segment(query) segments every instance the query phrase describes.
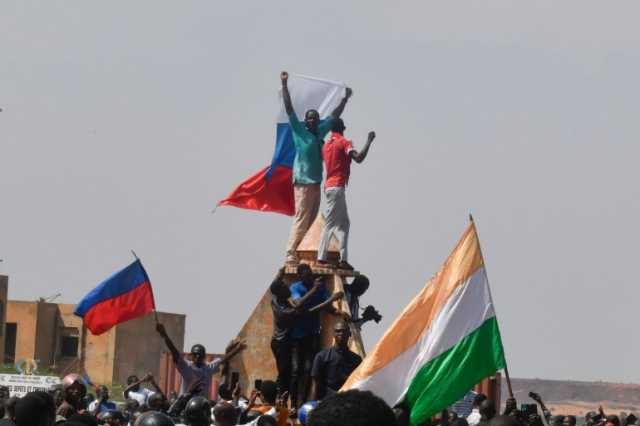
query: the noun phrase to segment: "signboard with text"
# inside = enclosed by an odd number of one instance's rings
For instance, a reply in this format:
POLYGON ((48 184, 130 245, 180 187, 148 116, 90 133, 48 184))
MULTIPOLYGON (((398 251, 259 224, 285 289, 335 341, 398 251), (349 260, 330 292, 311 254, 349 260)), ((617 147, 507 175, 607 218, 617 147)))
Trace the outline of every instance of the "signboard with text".
POLYGON ((60 378, 55 376, 22 375, 21 375, 19 374, 0 374, 0 386, 8 386, 11 396, 23 397, 26 393, 36 391, 48 391, 53 386, 61 383, 60 378))

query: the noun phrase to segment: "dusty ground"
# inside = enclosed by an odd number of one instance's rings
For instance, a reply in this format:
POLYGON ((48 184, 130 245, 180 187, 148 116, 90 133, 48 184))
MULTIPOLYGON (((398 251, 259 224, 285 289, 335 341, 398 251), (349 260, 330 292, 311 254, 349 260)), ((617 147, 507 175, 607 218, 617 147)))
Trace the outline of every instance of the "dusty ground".
POLYGON ((601 404, 606 414, 618 414, 621 412, 631 413, 629 412, 640 413, 640 406, 609 401, 592 402, 576 401, 564 401, 560 402, 549 402, 547 405, 553 414, 573 415, 583 417, 588 411, 597 411, 599 405, 601 404))

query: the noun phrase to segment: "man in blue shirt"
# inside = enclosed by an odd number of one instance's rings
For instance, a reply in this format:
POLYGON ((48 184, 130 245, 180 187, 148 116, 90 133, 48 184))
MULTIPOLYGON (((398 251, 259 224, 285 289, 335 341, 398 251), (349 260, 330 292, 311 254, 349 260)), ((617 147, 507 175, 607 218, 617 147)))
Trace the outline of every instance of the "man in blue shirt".
POLYGON ((329 119, 321 123, 319 112, 313 108, 305 112, 304 127, 294 111, 288 87, 288 74, 285 70, 281 75, 282 90, 284 106, 288 116, 296 152, 293 168, 293 175, 295 210, 295 216, 292 226, 286 252, 286 263, 291 264, 297 264, 296 249, 318 214, 320 203, 320 185, 322 181, 323 164, 322 159, 322 146, 324 138, 331 128, 334 120, 340 117, 348 100, 352 95, 351 88, 346 88, 345 96, 331 114, 329 119))
MULTIPOLYGON (((320 309, 312 312, 302 313, 291 330, 292 366, 290 393, 292 409, 298 409, 298 403, 305 402, 310 387, 309 378, 313 360, 318 350, 321 329, 320 318, 320 309)), ((292 303, 295 305, 304 299, 304 303, 310 306, 317 306, 329 300, 329 293, 325 287, 323 278, 315 278, 309 265, 301 263, 297 266, 297 271, 300 281, 294 282, 290 287, 292 303), (304 297, 308 293, 314 293, 309 297, 304 297)), ((337 310, 330 303, 322 309, 337 315, 349 316, 337 310)))
POLYGON ((88 410, 95 416, 103 412, 108 411, 113 411, 117 409, 115 402, 109 400, 109 391, 107 387, 101 384, 96 391, 97 395, 97 399, 95 400, 89 405, 88 410))

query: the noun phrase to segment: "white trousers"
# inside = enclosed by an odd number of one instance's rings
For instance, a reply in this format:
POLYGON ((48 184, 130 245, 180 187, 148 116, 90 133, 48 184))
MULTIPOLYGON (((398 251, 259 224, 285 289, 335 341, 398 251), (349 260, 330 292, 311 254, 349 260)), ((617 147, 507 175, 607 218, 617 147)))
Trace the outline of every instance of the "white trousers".
POLYGON ((330 187, 325 190, 325 195, 326 205, 324 214, 325 218, 325 224, 319 246, 318 253, 318 260, 326 260, 327 252, 332 235, 335 235, 339 245, 340 260, 347 262, 348 256, 348 248, 347 250, 350 221, 348 216, 345 192, 346 187, 330 187))

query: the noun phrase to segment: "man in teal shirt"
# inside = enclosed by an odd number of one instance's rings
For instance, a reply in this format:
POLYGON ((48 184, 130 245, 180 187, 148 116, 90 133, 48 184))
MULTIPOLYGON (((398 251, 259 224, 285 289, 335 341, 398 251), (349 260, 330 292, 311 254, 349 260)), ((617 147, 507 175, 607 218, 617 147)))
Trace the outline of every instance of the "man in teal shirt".
POLYGON ((291 230, 286 252, 286 264, 298 264, 296 249, 318 214, 321 194, 320 187, 323 172, 322 149, 323 139, 331 128, 334 119, 339 118, 352 92, 351 88, 346 88, 345 96, 333 111, 328 119, 321 123, 318 110, 311 109, 305 112, 304 125, 299 121, 293 107, 288 88, 288 72, 281 72, 281 77, 284 106, 289 119, 296 151, 293 168, 293 175, 295 210, 295 215, 291 230))

